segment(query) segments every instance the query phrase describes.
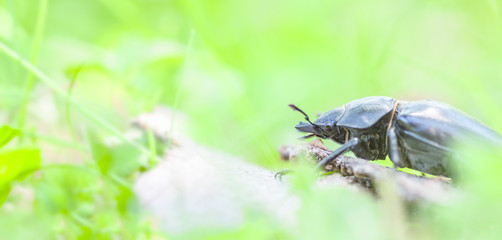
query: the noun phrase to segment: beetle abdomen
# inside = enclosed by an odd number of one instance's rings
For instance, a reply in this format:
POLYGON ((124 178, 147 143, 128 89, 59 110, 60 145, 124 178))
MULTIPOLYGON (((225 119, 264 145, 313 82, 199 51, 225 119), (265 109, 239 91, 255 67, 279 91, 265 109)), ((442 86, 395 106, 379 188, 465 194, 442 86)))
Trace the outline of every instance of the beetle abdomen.
POLYGON ((502 143, 502 139, 499 134, 461 111, 446 104, 433 101, 414 101, 406 104, 399 112, 395 123, 395 127, 398 140, 400 161, 406 166, 424 172, 436 175, 442 175, 449 176, 451 169, 449 165, 449 158, 453 153, 452 144, 465 141, 473 138, 484 140, 488 142, 498 141, 502 143))
POLYGON ((502 140, 499 134, 483 124, 469 116, 461 111, 446 104, 434 101, 416 101, 407 103, 398 114, 397 121, 397 128, 413 132, 416 136, 425 140, 433 142, 442 147, 449 147, 455 141, 461 141, 465 138, 469 138, 475 136, 491 141, 498 141, 502 140))
POLYGON ((438 145, 433 142, 428 141, 424 141, 424 139, 416 135, 413 131, 401 130, 400 131, 396 131, 399 148, 399 158, 401 163, 406 167, 414 169, 431 174, 449 176, 448 157, 452 152, 449 148, 445 148, 438 145))

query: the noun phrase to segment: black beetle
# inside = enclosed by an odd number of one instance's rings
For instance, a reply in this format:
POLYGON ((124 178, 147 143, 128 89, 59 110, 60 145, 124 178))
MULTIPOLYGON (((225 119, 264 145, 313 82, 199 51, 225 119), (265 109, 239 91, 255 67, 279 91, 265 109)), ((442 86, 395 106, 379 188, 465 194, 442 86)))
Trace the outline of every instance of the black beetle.
POLYGON ((502 138, 498 133, 457 109, 440 102, 427 100, 417 101, 401 101, 393 98, 380 96, 374 96, 355 100, 325 113, 313 122, 310 121, 308 115, 294 105, 288 105, 294 110, 301 112, 309 123, 301 122, 294 128, 300 131, 310 133, 302 138, 307 138, 316 136, 325 139, 331 139, 343 145, 334 151, 330 155, 319 162, 316 168, 324 167, 324 165, 350 149, 357 157, 369 160, 385 159, 388 154, 395 166, 412 168, 429 174, 449 176, 452 172, 447 161, 453 152, 450 145, 455 141, 459 141, 463 138, 471 138, 475 137, 492 142, 496 142, 502 145, 502 138))

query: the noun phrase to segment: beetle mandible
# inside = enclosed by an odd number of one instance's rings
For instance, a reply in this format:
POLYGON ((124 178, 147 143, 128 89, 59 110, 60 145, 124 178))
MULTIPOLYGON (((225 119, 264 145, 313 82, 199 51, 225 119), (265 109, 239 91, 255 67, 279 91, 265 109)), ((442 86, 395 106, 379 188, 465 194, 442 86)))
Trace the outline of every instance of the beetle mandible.
POLYGON ((454 141, 459 141, 463 138, 470 138, 475 137, 502 144, 502 138, 498 133, 459 110, 443 103, 429 100, 413 101, 403 101, 388 97, 376 96, 358 99, 324 113, 312 123, 307 114, 293 104, 288 105, 294 110, 301 112, 305 117, 306 122, 301 122, 294 127, 299 131, 310 133, 302 138, 316 137, 330 139, 343 145, 317 164, 316 168, 324 167, 324 165, 349 150, 357 157, 369 160, 385 159, 387 154, 395 166, 412 168, 429 174, 449 176, 451 172, 451 168, 448 163, 448 158, 454 152, 450 145, 454 141))

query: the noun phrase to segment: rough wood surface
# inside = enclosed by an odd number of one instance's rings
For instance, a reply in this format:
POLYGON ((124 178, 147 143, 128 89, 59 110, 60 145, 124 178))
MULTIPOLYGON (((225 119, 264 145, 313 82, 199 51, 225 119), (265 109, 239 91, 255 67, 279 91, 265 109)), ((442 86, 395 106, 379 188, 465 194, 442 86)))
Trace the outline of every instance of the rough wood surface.
MULTIPOLYGON (((277 218, 281 223, 291 226, 295 221, 295 215, 300 206, 300 199, 291 192, 287 181, 280 181, 274 178, 275 172, 247 162, 244 159, 196 144, 185 136, 182 130, 185 126, 176 126, 174 137, 169 131, 172 112, 169 108, 158 107, 153 112, 139 116, 133 123, 143 129, 151 129, 158 138, 176 142, 166 152, 163 160, 153 169, 141 175, 135 184, 135 191, 139 198, 141 206, 153 213, 159 220, 163 228, 170 233, 181 233, 200 229, 234 227, 241 225, 247 209, 266 212, 277 218)), ((455 196, 455 192, 444 178, 428 178, 412 175, 378 165, 362 159, 343 156, 336 159, 326 166, 327 170, 336 172, 331 175, 320 177, 315 187, 343 186, 358 191, 367 192, 376 196, 385 192, 376 186, 384 186, 388 183, 392 183, 401 199, 405 202, 427 201, 437 203, 445 203, 455 196)), ((279 152, 282 158, 291 160, 303 155, 318 161, 330 153, 319 140, 305 144, 279 147, 279 152)))
MULTIPOLYGON (((336 173, 319 179, 320 182, 328 183, 334 181, 340 181, 339 175, 345 176, 344 180, 351 184, 355 184, 362 188, 365 188, 376 194, 378 194, 374 187, 375 183, 381 181, 393 181, 397 186, 399 196, 406 202, 425 201, 441 203, 450 200, 454 195, 454 190, 450 185, 451 179, 443 177, 436 177, 432 178, 414 175, 399 171, 395 169, 378 165, 366 160, 347 156, 341 156, 326 165, 325 171, 333 171, 336 173)), ((318 161, 332 153, 324 147, 321 140, 317 139, 307 144, 303 144, 292 146, 284 146, 278 149, 283 160, 293 160, 299 155, 305 155, 318 161)))

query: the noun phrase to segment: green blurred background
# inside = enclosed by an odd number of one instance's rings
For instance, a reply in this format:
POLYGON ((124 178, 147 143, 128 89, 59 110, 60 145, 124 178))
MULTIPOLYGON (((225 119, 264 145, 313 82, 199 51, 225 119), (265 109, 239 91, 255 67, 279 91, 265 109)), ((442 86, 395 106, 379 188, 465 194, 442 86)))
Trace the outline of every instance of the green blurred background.
MULTIPOLYGON (((279 169, 277 149, 278 145, 296 143, 299 135, 293 127, 303 116, 288 109, 287 104, 293 103, 312 115, 340 106, 354 99, 372 95, 384 95, 406 100, 431 99, 442 101, 459 108, 502 133, 502 3, 496 0, 460 0, 454 1, 398 0, 367 1, 357 0, 279 1, 175 0, 93 0, 83 1, 61 0, 0 0, 0 41, 49 76, 52 81, 66 90, 81 104, 120 130, 127 129, 133 117, 158 105, 168 105, 188 115, 190 136, 199 142, 238 155, 269 168, 279 169)), ((100 125, 67 106, 66 98, 56 95, 16 61, 4 54, 0 54, 0 125, 7 124, 23 131, 19 146, 35 145, 42 150, 42 166, 58 163, 79 163, 96 157, 96 148, 92 148, 93 156, 77 151, 90 140, 86 133, 90 129, 99 134, 106 132, 100 125)), ((423 229, 436 229, 430 234, 439 238, 457 237, 450 219, 442 220, 438 217, 435 224, 424 224, 423 229)), ((27 187, 40 185, 34 177, 23 183, 27 187)), ((381 214, 370 203, 369 214, 381 214)), ((15 199, 10 199, 11 209, 18 209, 15 199)), ((132 182, 134 178, 131 171, 123 176, 132 182)), ((479 201, 494 201, 500 198, 488 197, 479 201)), ((63 237, 75 237, 63 231, 63 237)), ((472 207, 473 201, 461 207, 472 207)), ((117 218, 130 215, 117 213, 117 218)), ((44 202, 35 196, 35 203, 44 202)), ((484 213, 476 217, 486 219, 484 213)), ((91 216, 95 209, 87 210, 91 216)), ((498 205, 492 207, 502 212, 498 205)), ((65 170, 57 174, 68 174, 65 170)))

